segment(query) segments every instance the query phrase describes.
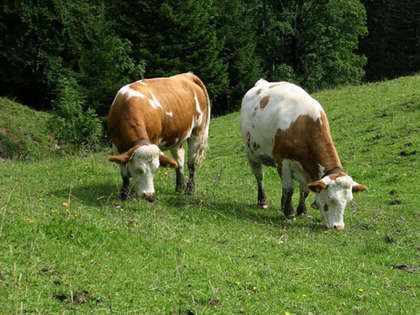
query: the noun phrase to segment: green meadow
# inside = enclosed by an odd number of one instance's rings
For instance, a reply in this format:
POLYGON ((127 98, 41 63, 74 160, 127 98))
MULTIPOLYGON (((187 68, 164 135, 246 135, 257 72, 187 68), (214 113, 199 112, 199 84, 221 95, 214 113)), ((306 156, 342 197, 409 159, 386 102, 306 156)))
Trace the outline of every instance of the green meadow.
MULTIPOLYGON (((346 231, 339 232, 326 229, 317 210, 309 209, 308 214, 293 221, 285 220, 280 211, 281 184, 275 169, 265 168, 265 181, 269 209, 257 209, 256 204, 256 182, 247 164, 239 128, 239 113, 212 119, 207 158, 197 171, 195 196, 176 194, 174 170, 160 169, 154 182, 158 200, 153 204, 133 199, 123 202, 117 199, 121 182, 118 166, 107 161, 110 148, 99 153, 70 155, 54 153, 54 142, 44 133, 45 113, 31 112, 8 100, 0 98, 0 136, 10 146, 19 141, 12 158, 0 162, 0 314, 105 314, 109 313, 138 314, 413 314, 419 313, 419 259, 420 105, 420 74, 378 83, 327 90, 315 94, 327 112, 334 141, 346 171, 357 181, 369 187, 368 191, 355 195, 355 202, 347 207, 345 215, 346 231), (28 156, 36 159, 19 159, 28 156)), ((308 206, 313 200, 312 193, 306 202, 308 206)))

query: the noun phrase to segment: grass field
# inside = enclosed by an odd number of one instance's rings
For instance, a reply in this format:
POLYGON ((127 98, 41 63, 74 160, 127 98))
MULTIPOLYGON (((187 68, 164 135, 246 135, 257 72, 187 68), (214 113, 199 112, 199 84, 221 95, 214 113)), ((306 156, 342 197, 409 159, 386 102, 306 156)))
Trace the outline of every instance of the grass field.
POLYGON ((70 156, 33 162, 10 160, 0 163, 0 314, 38 313, 42 314, 65 313, 202 314, 419 314, 419 301, 419 213, 420 75, 379 83, 325 91, 314 95, 326 109, 336 145, 345 168, 355 180, 368 186, 368 191, 355 196, 356 204, 347 208, 345 216, 346 232, 325 230, 319 212, 310 209, 308 215, 291 222, 284 220, 279 210, 281 187, 275 169, 266 169, 266 186, 269 203, 269 209, 256 209, 256 185, 247 164, 239 131, 239 115, 236 113, 212 120, 210 133, 210 149, 206 160, 197 172, 197 193, 192 197, 176 194, 174 190, 175 178, 173 171, 160 169, 155 182, 158 199, 155 204, 133 200, 122 202, 117 201, 120 180, 117 166, 106 161, 107 152, 81 157, 70 156))
POLYGON ((58 151, 53 137, 49 135, 46 127, 46 123, 50 115, 44 112, 35 111, 23 105, 3 97, 0 97, 0 158, 10 158, 30 160, 36 160, 51 155, 57 156, 58 151))

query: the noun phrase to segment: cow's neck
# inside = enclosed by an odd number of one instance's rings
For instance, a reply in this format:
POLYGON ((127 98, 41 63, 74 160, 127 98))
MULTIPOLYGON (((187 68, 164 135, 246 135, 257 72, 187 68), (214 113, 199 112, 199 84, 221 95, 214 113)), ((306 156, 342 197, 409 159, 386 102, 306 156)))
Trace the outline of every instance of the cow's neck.
POLYGON ((309 165, 305 166, 312 180, 320 179, 325 173, 339 169, 342 170, 342 165, 336 149, 331 137, 328 121, 324 113, 323 115, 322 113, 321 118, 322 125, 319 134, 314 134, 314 138, 311 142, 311 146, 312 146, 310 151, 313 155, 309 165))

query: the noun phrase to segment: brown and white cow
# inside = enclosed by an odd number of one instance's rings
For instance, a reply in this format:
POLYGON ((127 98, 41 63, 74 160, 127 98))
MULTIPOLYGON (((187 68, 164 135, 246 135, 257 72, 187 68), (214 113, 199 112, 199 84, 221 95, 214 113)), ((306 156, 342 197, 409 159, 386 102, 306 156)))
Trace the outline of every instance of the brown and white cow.
POLYGON ((120 164, 123 183, 121 188, 120 199, 126 199, 129 191, 129 176, 134 178, 137 195, 149 201, 155 201, 154 176, 159 166, 176 168, 176 191, 184 191, 184 142, 188 141, 188 158, 189 178, 185 189, 186 193, 192 193, 194 189, 194 174, 196 165, 203 160, 207 146, 210 120, 210 101, 205 85, 197 76, 190 72, 163 78, 145 79, 126 85, 119 90, 110 109, 107 122, 109 135, 112 139, 113 148, 116 155, 110 156, 109 160, 120 164), (166 149, 170 150, 174 158, 168 157, 161 152, 166 149))
POLYGON ((320 209, 328 228, 344 229, 344 222, 343 217, 346 204, 353 199, 352 193, 366 190, 366 187, 357 183, 343 171, 340 160, 330 134, 329 125, 326 115, 320 104, 301 88, 288 82, 277 82, 271 83, 261 79, 246 94, 243 99, 241 109, 241 129, 249 162, 257 181, 258 191, 258 206, 266 209, 267 205, 263 182, 263 176, 262 165, 275 166, 282 180, 282 190, 281 207, 286 217, 291 219, 293 211, 291 202, 293 191, 293 181, 297 180, 300 184, 300 198, 297 210, 298 216, 306 211, 305 200, 310 190, 316 193, 315 205, 320 209))

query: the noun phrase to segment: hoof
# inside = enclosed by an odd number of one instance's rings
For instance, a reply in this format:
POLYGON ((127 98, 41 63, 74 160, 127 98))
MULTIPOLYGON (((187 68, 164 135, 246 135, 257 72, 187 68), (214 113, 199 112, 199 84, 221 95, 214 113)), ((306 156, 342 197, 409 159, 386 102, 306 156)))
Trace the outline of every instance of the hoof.
POLYGON ((290 220, 291 221, 295 220, 295 216, 291 214, 289 215, 285 215, 286 220, 290 220))
POLYGON ((120 193, 118 197, 119 200, 124 201, 127 199, 128 195, 124 193, 120 193))
POLYGON ((178 193, 182 193, 184 190, 184 188, 182 187, 176 187, 175 191, 178 193))

